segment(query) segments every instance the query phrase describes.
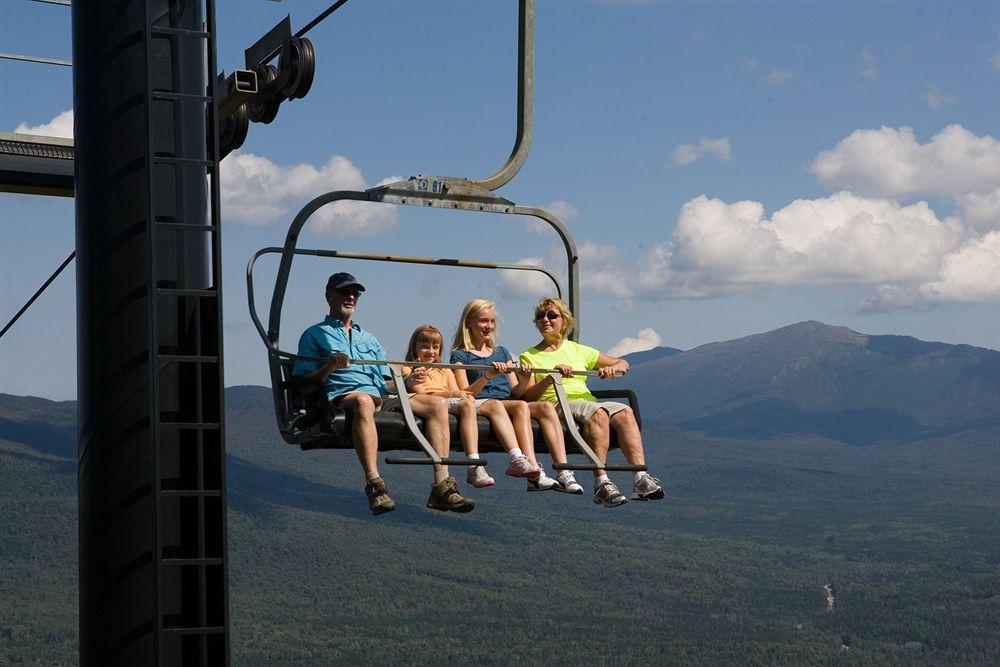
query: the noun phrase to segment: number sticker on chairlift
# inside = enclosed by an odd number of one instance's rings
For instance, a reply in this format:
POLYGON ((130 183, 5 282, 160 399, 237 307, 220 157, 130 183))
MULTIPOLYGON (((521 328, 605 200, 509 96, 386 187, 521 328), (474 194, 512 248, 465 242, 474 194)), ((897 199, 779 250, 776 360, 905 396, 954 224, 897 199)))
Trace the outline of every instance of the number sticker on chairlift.
POLYGON ((439 194, 444 191, 444 182, 436 179, 431 179, 417 178, 417 189, 421 191, 428 191, 439 194))

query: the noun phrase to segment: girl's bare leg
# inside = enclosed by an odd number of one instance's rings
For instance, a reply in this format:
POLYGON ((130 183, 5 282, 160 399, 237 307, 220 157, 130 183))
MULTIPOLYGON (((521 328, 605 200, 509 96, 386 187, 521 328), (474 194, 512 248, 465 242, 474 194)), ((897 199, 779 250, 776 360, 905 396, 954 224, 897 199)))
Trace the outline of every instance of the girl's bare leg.
POLYGON ((474 402, 462 400, 458 405, 458 413, 457 415, 463 448, 467 456, 478 455, 478 427, 474 402))
POLYGON ((558 463, 566 463, 567 459, 563 428, 554 404, 539 401, 526 404, 529 410, 530 418, 539 422, 540 428, 553 462, 558 463))
MULTIPOLYGON (((489 418, 499 441, 505 452, 509 452, 519 446, 519 441, 515 432, 515 429, 503 405, 498 400, 489 400, 480 407, 479 412, 489 418)), ((523 453, 528 454, 522 448, 523 453)))

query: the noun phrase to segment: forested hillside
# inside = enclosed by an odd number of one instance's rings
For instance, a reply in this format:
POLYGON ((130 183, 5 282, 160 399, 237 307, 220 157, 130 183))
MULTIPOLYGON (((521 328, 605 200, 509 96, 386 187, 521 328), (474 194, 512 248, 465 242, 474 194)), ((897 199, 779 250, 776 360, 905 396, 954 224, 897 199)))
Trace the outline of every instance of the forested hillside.
MULTIPOLYGON (((234 664, 468 663, 670 663, 827 662, 845 654, 858 662, 994 664, 1000 653, 1000 583, 995 576, 1000 543, 995 527, 1000 495, 996 430, 863 449, 821 438, 733 440, 687 434, 667 424, 651 422, 645 427, 652 469, 666 483, 667 499, 609 510, 591 504, 589 497, 524 493, 522 483, 501 477, 493 489, 469 492, 480 503, 470 515, 442 514, 425 509, 429 470, 382 466, 400 508, 378 519, 369 517, 353 452, 301 452, 276 438, 267 389, 239 386, 226 391, 229 445, 231 614, 234 664)), ((4 517, 0 551, 0 663, 72 664, 76 660, 76 528, 73 405, 0 396, 0 510, 4 517)))

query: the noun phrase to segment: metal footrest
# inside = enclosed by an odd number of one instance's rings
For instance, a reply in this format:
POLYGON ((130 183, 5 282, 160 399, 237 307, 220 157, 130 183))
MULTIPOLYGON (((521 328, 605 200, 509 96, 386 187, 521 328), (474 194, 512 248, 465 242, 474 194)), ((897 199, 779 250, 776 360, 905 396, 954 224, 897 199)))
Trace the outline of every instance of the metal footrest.
MULTIPOLYGON (((386 457, 384 460, 386 464, 430 465, 438 464, 434 460, 428 457, 423 456, 419 457, 386 457)), ((480 459, 449 457, 441 460, 440 465, 447 465, 484 466, 488 463, 485 459, 480 459)))
POLYGON ((551 466, 556 470, 596 470, 601 469, 609 471, 628 471, 635 472, 648 470, 648 466, 644 464, 611 464, 599 465, 588 463, 568 463, 562 464, 556 463, 551 466))

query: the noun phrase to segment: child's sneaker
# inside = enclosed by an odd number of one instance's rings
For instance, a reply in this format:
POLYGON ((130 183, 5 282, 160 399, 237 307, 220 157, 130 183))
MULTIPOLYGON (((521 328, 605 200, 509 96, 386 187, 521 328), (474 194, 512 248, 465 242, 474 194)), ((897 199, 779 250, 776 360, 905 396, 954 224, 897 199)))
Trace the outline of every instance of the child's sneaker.
POLYGON ((571 471, 561 471, 557 477, 557 485, 554 490, 562 492, 579 495, 583 495, 583 488, 577 481, 571 471))
POLYGON ((488 474, 483 466, 473 466, 468 468, 467 477, 467 483, 476 488, 490 487, 495 485, 495 480, 488 474))
POLYGON ((632 499, 641 501, 656 500, 664 498, 664 492, 657 479, 644 471, 634 483, 631 495, 632 499))
POLYGON ((523 477, 532 480, 537 480, 541 474, 541 469, 535 466, 528 460, 526 456, 522 455, 509 462, 505 475, 513 477, 523 477))
POLYGON ((547 476, 543 468, 539 466, 540 473, 537 479, 534 480, 530 479, 527 480, 527 491, 530 492, 544 491, 551 490, 558 487, 558 482, 555 480, 547 476))

